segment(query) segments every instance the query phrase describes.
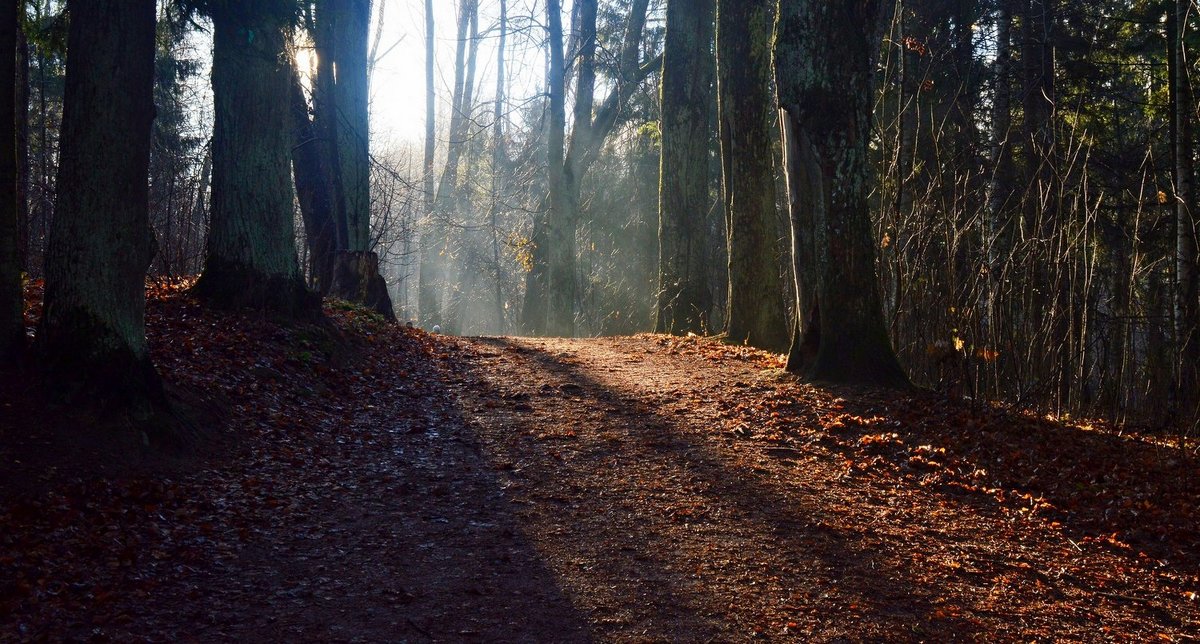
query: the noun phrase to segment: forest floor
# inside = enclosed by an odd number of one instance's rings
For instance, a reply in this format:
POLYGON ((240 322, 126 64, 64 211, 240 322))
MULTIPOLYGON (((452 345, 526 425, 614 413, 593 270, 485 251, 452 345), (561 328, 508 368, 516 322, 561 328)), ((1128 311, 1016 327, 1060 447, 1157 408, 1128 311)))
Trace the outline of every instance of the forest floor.
POLYGON ((226 428, 217 448, 190 457, 112 452, 82 419, 42 401, 25 378, 5 378, 0 400, 0 641, 630 641, 1195 641, 1200 633, 1200 493, 1196 456, 1163 440, 1085 422, 1061 423, 1023 412, 948 400, 935 394, 813 387, 780 372, 779 357, 706 339, 652 336, 576 340, 431 336, 341 306, 326 309, 338 332, 282 327, 250 314, 206 312, 175 283, 152 288, 147 320, 154 358, 171 387, 215 400, 226 428))

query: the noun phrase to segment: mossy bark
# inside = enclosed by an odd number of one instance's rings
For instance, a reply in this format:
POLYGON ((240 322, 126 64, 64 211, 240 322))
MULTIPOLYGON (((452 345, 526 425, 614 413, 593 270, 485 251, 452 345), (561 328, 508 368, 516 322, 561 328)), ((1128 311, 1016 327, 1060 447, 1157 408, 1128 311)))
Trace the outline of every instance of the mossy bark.
POLYGON ((837 4, 813 0, 783 0, 776 26, 775 55, 780 107, 789 123, 788 183, 810 194, 793 200, 793 207, 811 207, 813 253, 811 269, 819 318, 819 346, 807 375, 810 379, 829 382, 903 386, 909 385, 888 337, 879 294, 868 200, 870 172, 867 154, 873 106, 875 67, 883 32, 894 3, 881 0, 837 4))
POLYGON ((148 420, 166 405, 162 385, 149 359, 144 326, 145 290, 144 277, 155 250, 148 218, 148 172, 154 107, 152 98, 155 25, 154 0, 93 0, 70 3, 71 13, 56 208, 46 260, 45 306, 35 348, 39 363, 46 371, 53 394, 115 413, 131 413, 138 421, 148 420))
POLYGON ((660 165, 659 240, 659 280, 656 331, 663 333, 707 332, 711 295, 708 288, 707 217, 710 208, 709 187, 709 144, 711 133, 710 115, 715 67, 711 51, 714 29, 714 0, 669 0, 667 11, 661 89, 662 152, 660 165))
POLYGON ((298 266, 293 219, 293 187, 290 169, 293 128, 290 113, 291 69, 286 54, 286 18, 267 11, 239 10, 213 10, 214 46, 212 79, 215 109, 212 182, 212 212, 205 269, 194 290, 197 295, 215 306, 226 308, 255 308, 288 318, 313 319, 321 317, 319 296, 307 289, 298 266))
POLYGON ((717 40, 719 123, 727 236, 729 289, 726 331, 727 340, 781 352, 788 348, 789 334, 780 269, 780 252, 777 228, 771 129, 774 118, 771 43, 774 0, 717 0, 717 40))

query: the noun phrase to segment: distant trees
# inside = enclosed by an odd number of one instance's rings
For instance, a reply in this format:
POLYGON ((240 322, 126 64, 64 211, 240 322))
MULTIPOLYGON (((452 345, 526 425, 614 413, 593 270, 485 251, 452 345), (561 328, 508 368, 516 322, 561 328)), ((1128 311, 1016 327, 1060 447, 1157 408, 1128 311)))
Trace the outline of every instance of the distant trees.
POLYGON ((822 381, 901 385, 908 381, 896 358, 887 331, 879 295, 868 196, 871 174, 868 152, 875 84, 875 65, 892 3, 882 0, 846 4, 807 0, 786 0, 780 3, 775 38, 776 76, 784 129, 789 190, 796 196, 791 204, 794 233, 812 253, 804 253, 798 289, 815 291, 811 297, 818 314, 802 332, 816 339, 816 354, 809 365, 793 363, 792 368, 803 368, 810 378, 822 381))
POLYGON ((298 264, 293 223, 293 186, 291 172, 292 121, 289 117, 292 76, 286 52, 287 31, 295 24, 295 5, 285 1, 249 4, 227 0, 211 0, 205 7, 214 25, 213 71, 212 79, 215 108, 212 181, 212 214, 205 268, 194 289, 198 295, 216 305, 226 307, 255 307, 288 317, 309 318, 320 316, 320 300, 307 288, 298 264))
POLYGON ((128 412, 141 422, 154 417, 164 401, 161 384, 149 358, 144 329, 144 277, 155 250, 148 219, 148 174, 154 104, 155 1, 151 0, 74 0, 70 3, 71 21, 55 212, 46 259, 45 306, 36 341, 37 355, 60 395, 101 404, 114 412, 128 412))
MULTIPOLYGON (((529 333, 573 336, 576 330, 578 248, 576 244, 580 215, 582 186, 587 173, 596 161, 609 137, 628 120, 631 101, 639 85, 662 64, 658 56, 643 61, 642 50, 649 0, 632 0, 624 17, 619 49, 611 59, 609 92, 598 104, 594 98, 594 76, 586 71, 592 55, 585 53, 598 32, 594 25, 582 21, 587 3, 580 3, 580 35, 577 47, 583 47, 576 74, 576 101, 573 112, 576 119, 568 141, 565 132, 566 57, 561 80, 555 71, 555 49, 561 50, 562 34, 550 29, 548 44, 550 75, 548 79, 548 156, 556 157, 558 124, 554 96, 561 91, 564 97, 562 132, 564 152, 561 161, 548 161, 549 202, 540 204, 541 216, 534 219, 522 317, 524 329, 529 333), (553 187, 554 182, 560 182, 559 190, 553 187)), ((561 25, 561 16, 553 17, 548 13, 548 21, 555 20, 561 25)))
POLYGON ((712 48, 714 28, 714 0, 670 0, 667 4, 666 31, 661 84, 661 131, 662 137, 659 203, 659 280, 656 331, 667 333, 705 332, 708 327, 711 296, 708 277, 708 215, 710 204, 709 142, 711 137, 711 110, 715 69, 712 48))
MULTIPOLYGON (((250 306, 304 319, 319 315, 315 290, 390 310, 383 275, 424 323, 467 333, 523 331, 558 335, 725 330, 725 340, 779 350, 796 330, 788 368, 823 379, 904 384, 904 370, 919 384, 1058 410, 1178 421, 1200 404, 1196 229, 1196 10, 1188 0, 1065 2, 1058 0, 905 0, 899 4, 781 1, 777 36, 773 0, 697 0, 579 0, 564 7, 523 0, 457 3, 445 29, 459 40, 445 57, 444 122, 436 128, 435 2, 427 0, 425 149, 368 147, 368 0, 191 0, 159 5, 149 183, 149 222, 159 240, 151 274, 203 274, 195 292, 222 306, 250 306), (214 114, 196 100, 205 53, 197 53, 189 9, 212 18, 214 114), (791 248, 780 248, 779 198, 787 194, 791 248), (411 303, 405 267, 420 263, 420 284, 411 303)), ((0 24, 0 71, 17 81, 0 102, 0 116, 11 108, 15 127, 0 134, 0 358, 10 360, 24 345, 20 274, 47 279, 47 315, 37 345, 48 347, 65 306, 100 306, 100 320, 136 305, 127 289, 145 256, 137 210, 121 207, 122 261, 103 303, 93 303, 67 288, 66 255, 78 266, 110 260, 93 246, 68 253, 47 239, 83 235, 109 245, 91 206, 93 180, 79 178, 79 123, 62 125, 68 29, 75 17, 61 0, 27 0, 0 24)), ((137 325, 121 317, 121 340, 140 356, 137 325)), ((105 203, 135 199, 113 189, 105 203)), ((98 273, 74 283, 98 284, 98 273)))

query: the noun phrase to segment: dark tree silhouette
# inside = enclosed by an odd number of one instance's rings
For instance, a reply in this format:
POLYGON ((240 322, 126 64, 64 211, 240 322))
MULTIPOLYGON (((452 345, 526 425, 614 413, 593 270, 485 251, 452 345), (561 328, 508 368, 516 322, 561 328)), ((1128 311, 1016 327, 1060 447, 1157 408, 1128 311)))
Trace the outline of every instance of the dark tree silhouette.
POLYGON ((149 420, 164 401, 162 386, 149 358, 144 328, 145 275, 155 250, 148 219, 148 171, 154 108, 152 95, 154 66, 155 0, 75 0, 70 3, 71 19, 55 213, 46 260, 45 310, 36 341, 36 352, 58 394, 103 407, 114 412, 130 412, 137 420, 149 420))

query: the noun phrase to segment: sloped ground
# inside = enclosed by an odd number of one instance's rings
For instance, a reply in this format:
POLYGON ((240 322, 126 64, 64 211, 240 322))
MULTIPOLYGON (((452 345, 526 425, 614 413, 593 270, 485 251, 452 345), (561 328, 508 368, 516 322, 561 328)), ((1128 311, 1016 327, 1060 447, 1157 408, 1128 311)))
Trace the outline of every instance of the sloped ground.
POLYGON ((590 340, 458 339, 381 325, 356 311, 329 309, 342 339, 311 329, 284 329, 250 315, 207 313, 173 284, 154 289, 148 318, 156 360, 172 385, 220 401, 229 420, 222 451, 188 459, 145 458, 121 467, 91 439, 65 451, 53 437, 88 431, 86 423, 45 406, 22 379, 6 380, 0 404, 0 640, 572 641, 929 640, 1192 641, 1200 630, 1196 465, 1184 451, 1136 436, 950 403, 936 397, 813 388, 780 375, 773 356, 707 341, 650 336, 590 340))

